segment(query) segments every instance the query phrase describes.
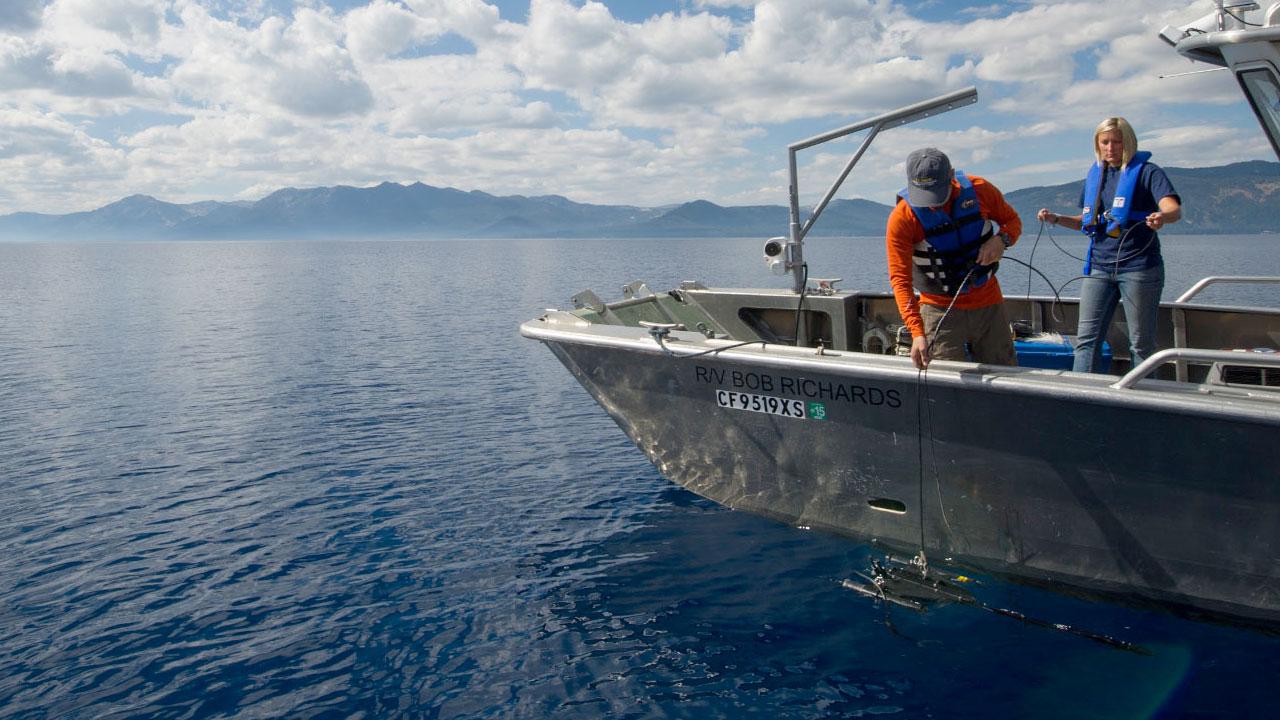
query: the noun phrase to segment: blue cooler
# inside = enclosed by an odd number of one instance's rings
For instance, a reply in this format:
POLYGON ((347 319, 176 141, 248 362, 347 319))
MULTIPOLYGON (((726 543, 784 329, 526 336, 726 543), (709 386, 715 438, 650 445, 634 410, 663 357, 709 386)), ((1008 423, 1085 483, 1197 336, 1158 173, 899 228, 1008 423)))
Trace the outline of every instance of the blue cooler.
MULTIPOLYGON (((1070 341, 1063 337, 1039 338, 1015 339, 1015 350, 1019 367, 1026 367, 1065 370, 1070 370, 1073 365, 1073 346, 1070 341)), ((1097 372, 1108 373, 1112 356, 1109 344, 1104 342, 1102 346, 1102 357, 1097 372)))

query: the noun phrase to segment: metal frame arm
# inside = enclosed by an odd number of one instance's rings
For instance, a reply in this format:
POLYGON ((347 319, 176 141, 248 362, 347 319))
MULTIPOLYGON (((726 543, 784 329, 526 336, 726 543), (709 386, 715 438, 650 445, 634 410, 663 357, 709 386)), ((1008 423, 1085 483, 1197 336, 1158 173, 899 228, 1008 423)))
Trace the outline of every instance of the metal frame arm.
POLYGON ((803 240, 876 136, 882 131, 920 120, 974 103, 978 100, 976 87, 970 87, 908 106, 867 120, 830 131, 789 145, 789 170, 790 220, 788 266, 794 277, 794 292, 802 292, 803 240), (871 131, 822 198, 808 219, 801 224, 799 198, 797 152, 867 129, 871 131))

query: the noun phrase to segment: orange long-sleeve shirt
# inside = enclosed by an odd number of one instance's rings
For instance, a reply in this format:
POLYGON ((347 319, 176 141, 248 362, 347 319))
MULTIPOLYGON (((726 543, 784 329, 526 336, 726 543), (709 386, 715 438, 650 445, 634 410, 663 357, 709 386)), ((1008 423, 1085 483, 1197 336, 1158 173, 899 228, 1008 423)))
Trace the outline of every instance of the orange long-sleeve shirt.
MULTIPOLYGON (((887 262, 890 282, 901 317, 913 336, 924 336, 924 326, 919 310, 919 302, 946 308, 952 301, 951 296, 922 293, 917 301, 912 279, 913 253, 916 244, 924 242, 924 229, 907 202, 900 200, 888 218, 886 230, 887 262)), ((1017 213, 1005 200, 999 189, 979 176, 969 175, 979 202, 980 212, 984 218, 994 221, 1012 242, 1016 242, 1022 231, 1021 221, 1017 213)), ((956 309, 973 309, 985 307, 1002 302, 1003 298, 997 279, 993 275, 985 284, 959 296, 954 305, 956 309)), ((959 191, 959 182, 952 180, 952 199, 959 191)), ((943 212, 950 213, 949 201, 943 212)))

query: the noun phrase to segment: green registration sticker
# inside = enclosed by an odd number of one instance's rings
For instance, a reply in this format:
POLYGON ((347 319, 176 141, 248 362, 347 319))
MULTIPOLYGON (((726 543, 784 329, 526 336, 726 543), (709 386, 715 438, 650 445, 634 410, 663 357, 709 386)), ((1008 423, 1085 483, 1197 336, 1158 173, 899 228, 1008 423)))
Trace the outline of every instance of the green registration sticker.
POLYGON ((815 420, 826 420, 826 412, 824 403, 813 402, 809 402, 807 407, 808 413, 808 417, 815 420))

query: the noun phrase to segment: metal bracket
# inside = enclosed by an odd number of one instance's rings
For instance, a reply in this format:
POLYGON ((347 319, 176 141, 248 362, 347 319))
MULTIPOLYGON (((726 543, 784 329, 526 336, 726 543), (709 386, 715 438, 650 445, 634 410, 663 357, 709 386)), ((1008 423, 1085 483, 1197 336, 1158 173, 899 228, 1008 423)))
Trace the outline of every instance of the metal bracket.
POLYGON ((603 314, 607 310, 604 302, 592 291, 588 289, 580 292, 571 297, 571 301, 575 309, 590 309, 599 314, 603 314))
POLYGON ((631 299, 639 297, 653 297, 655 294, 643 281, 637 280, 623 286, 622 290, 625 299, 631 299))

